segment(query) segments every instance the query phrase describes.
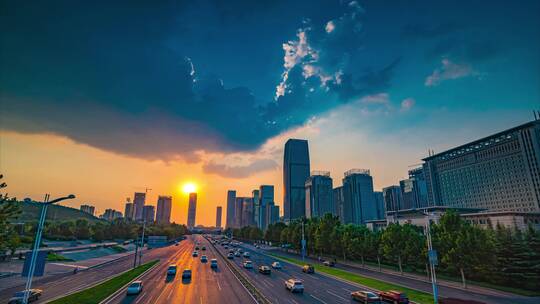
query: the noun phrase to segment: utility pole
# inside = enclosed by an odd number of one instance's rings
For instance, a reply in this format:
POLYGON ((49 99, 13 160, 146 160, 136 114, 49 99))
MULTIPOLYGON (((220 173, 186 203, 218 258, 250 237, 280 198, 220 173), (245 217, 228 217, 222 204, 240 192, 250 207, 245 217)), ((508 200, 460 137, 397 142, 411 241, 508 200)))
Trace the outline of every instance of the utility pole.
POLYGON ((431 222, 431 217, 429 214, 428 217, 426 227, 426 234, 428 246, 428 258, 430 266, 430 271, 432 286, 434 302, 434 304, 438 304, 438 289, 436 276, 435 267, 438 262, 437 261, 437 253, 433 248, 433 247, 430 228, 431 222))
POLYGON ((139 259, 139 266, 141 265, 142 257, 143 253, 142 253, 144 246, 144 237, 145 233, 146 219, 144 219, 143 224, 142 234, 141 241, 141 247, 139 259))
POLYGON ((305 249, 306 243, 304 229, 304 218, 302 218, 302 238, 301 243, 302 257, 302 261, 305 261, 305 249))

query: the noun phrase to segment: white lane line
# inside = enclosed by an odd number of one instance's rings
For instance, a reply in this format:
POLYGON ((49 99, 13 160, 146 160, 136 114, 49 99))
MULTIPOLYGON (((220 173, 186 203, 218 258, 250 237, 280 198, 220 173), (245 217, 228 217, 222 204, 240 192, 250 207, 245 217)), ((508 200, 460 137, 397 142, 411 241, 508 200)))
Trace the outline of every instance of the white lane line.
POLYGON ((201 295, 200 298, 200 303, 203 304, 203 300, 201 295))
POLYGON ((298 304, 300 304, 298 302, 293 299, 289 299, 291 303, 298 304))
POLYGON ((353 291, 342 287, 342 289, 348 292, 348 293, 352 293, 353 291))
POLYGON ((328 304, 326 302, 315 296, 311 294, 310 295, 311 297, 322 303, 328 304))
POLYGON ((144 298, 144 296, 146 293, 144 291, 140 297, 138 297, 138 299, 134 302, 137 303, 143 298, 144 298))
POLYGON ((219 281, 220 280, 216 280, 217 284, 219 290, 221 291, 221 287, 219 281))
POLYGON ((167 297, 167 300, 169 300, 173 293, 174 289, 175 288, 172 288, 167 297))
POLYGON ((328 290, 327 291, 328 293, 343 300, 347 302, 348 300, 337 294, 328 290))
POLYGON ((269 281, 266 281, 273 289, 274 285, 271 281, 267 280, 269 281))

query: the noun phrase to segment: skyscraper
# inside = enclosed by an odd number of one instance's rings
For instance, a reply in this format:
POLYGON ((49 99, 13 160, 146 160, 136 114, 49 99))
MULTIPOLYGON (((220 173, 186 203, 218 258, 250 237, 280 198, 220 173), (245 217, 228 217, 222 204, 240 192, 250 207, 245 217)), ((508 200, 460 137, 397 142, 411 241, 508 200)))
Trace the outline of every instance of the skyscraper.
POLYGON ((101 218, 106 220, 108 221, 112 221, 118 218, 120 218, 122 217, 122 213, 113 209, 106 209, 103 215, 101 215, 101 218))
POLYGON ((158 198, 157 204, 156 221, 159 224, 170 223, 171 212, 172 206, 172 197, 170 196, 161 196, 161 194, 158 198))
POLYGON ((403 206, 402 201, 402 194, 400 186, 394 185, 391 186, 383 188, 383 195, 385 207, 386 212, 391 211, 397 211, 403 209, 402 206, 403 206))
POLYGON ((81 205, 80 208, 80 210, 91 215, 94 215, 95 209, 95 207, 90 205, 81 205))
POLYGON ((245 197, 244 199, 243 197, 242 210, 242 214, 241 227, 250 226, 254 226, 253 213, 254 215, 254 208, 253 199, 251 198, 245 197))
POLYGON ((284 208, 284 220, 288 222, 293 219, 299 218, 305 216, 305 183, 310 173, 310 165, 308 144, 307 140, 294 139, 290 139, 285 143, 283 170, 283 184, 284 198, 283 202, 284 208))
POLYGON ((252 191, 253 209, 253 223, 256 227, 260 227, 260 191, 258 190, 254 190, 252 191))
POLYGON ((147 193, 135 192, 134 197, 134 214, 135 220, 140 221, 144 220, 143 219, 143 209, 145 204, 145 200, 146 194, 147 193))
POLYGON ((336 215, 336 212, 333 200, 333 186, 332 179, 330 176, 330 172, 314 171, 305 183, 305 210, 306 218, 321 217, 325 214, 328 213, 336 215))
POLYGON ((273 205, 274 203, 274 186, 272 185, 261 185, 259 188, 260 203, 259 224, 259 228, 263 230, 265 230, 269 223, 268 222, 267 210, 266 206, 270 204, 273 205))
POLYGON ((221 228, 222 214, 222 208, 221 206, 217 206, 216 211, 216 226, 217 228, 221 228))
POLYGON ((345 202, 343 190, 343 186, 339 187, 337 187, 333 189, 333 200, 335 207, 335 213, 339 218, 342 223, 345 223, 345 215, 344 211, 345 209, 345 205, 344 207, 345 202))
POLYGON ((197 198, 197 194, 195 193, 191 193, 190 192, 189 197, 188 215, 187 224, 188 228, 192 228, 195 227, 196 221, 196 210, 197 198))
POLYGON ((352 169, 344 173, 346 174, 343 180, 344 204, 344 223, 364 224, 368 220, 372 220, 377 219, 377 210, 373 187, 373 181, 371 176, 369 170, 359 169, 352 169))
POLYGON ((379 191, 375 191, 374 194, 375 201, 376 203, 377 219, 383 219, 386 217, 385 214, 384 199, 383 192, 379 191))
POLYGON ((274 205, 273 203, 270 203, 265 206, 266 212, 265 211, 266 217, 265 221, 267 225, 266 226, 263 230, 265 230, 268 226, 269 225, 277 223, 279 220, 279 206, 274 205))
POLYGON ((241 228, 243 223, 242 217, 243 215, 243 207, 244 197, 236 197, 234 206, 235 204, 234 212, 235 210, 234 217, 234 222, 232 227, 237 228, 241 228))
POLYGON ((234 190, 228 190, 227 195, 227 204, 226 209, 227 207, 226 222, 226 228, 231 228, 235 227, 235 219, 234 221, 235 215, 236 191, 234 190))
POLYGON ((150 205, 145 205, 143 208, 143 221, 146 221, 147 224, 150 224, 154 222, 155 216, 155 207, 150 205))

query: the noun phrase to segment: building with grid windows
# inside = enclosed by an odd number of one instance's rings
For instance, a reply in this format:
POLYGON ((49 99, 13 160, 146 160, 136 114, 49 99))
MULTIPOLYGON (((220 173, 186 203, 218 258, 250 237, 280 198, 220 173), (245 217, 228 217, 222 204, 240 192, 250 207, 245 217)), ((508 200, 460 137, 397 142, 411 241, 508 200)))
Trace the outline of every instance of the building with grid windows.
POLYGON ((446 151, 432 155, 424 159, 423 169, 427 187, 429 206, 445 206, 459 208, 479 208, 491 211, 540 212, 540 119, 530 122, 446 151))

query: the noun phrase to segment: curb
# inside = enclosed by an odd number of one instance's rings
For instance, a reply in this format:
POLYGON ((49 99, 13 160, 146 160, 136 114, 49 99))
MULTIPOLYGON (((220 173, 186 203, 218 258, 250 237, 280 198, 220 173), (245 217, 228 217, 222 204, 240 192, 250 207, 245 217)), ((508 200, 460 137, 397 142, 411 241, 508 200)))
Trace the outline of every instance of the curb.
MULTIPOLYGON (((122 291, 126 288, 134 281, 139 279, 155 268, 159 265, 160 265, 160 263, 159 259, 157 263, 156 263, 151 267, 127 283, 116 291, 100 302, 98 303, 101 304, 107 303, 110 301, 115 297, 122 291)), ((126 272, 129 271, 128 269, 126 272)))

